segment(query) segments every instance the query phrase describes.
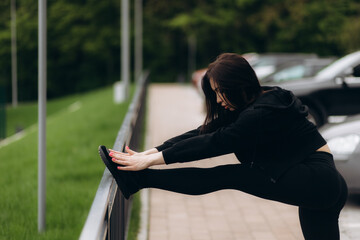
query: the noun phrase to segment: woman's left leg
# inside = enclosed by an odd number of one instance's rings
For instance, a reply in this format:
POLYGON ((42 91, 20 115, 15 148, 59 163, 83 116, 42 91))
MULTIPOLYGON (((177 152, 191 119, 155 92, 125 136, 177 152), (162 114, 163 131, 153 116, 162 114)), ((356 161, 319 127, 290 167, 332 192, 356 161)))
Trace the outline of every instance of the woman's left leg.
MULTIPOLYGON (((252 181, 253 176, 251 169, 248 168, 240 164, 232 164, 230 165, 226 165, 209 168, 188 168, 166 169, 146 169, 135 173, 136 178, 138 183, 141 188, 155 188, 191 195, 200 195, 224 189, 233 189, 244 190, 245 186, 250 189, 259 187, 256 182, 252 181)), ((258 183, 262 181, 266 182, 265 177, 260 175, 256 180, 258 183)))
POLYGON ((340 239, 340 235, 339 231, 338 220, 341 209, 344 207, 347 197, 347 187, 345 181, 341 176, 341 193, 339 198, 337 202, 332 206, 328 208, 324 209, 315 209, 304 207, 299 207, 299 216, 303 234, 306 240, 316 240, 321 239, 332 240, 336 240, 340 239))
MULTIPOLYGON (((305 166, 300 166, 289 172, 276 183, 271 182, 270 178, 263 171, 256 167, 252 168, 241 164, 231 164, 227 165, 223 165, 211 168, 187 168, 165 169, 147 169, 137 172, 133 172, 135 178, 140 188, 155 188, 191 195, 198 195, 205 194, 224 189, 231 189, 238 190, 263 198, 282 202, 298 206, 305 205, 305 206, 314 205, 314 193, 318 192, 313 183, 308 179, 312 172, 305 166)), ((319 205, 321 207, 322 201, 319 205)))
POLYGON ((140 188, 155 188, 191 195, 200 195, 224 189, 233 189, 238 190, 263 198, 282 202, 293 205, 314 208, 324 208, 324 206, 330 206, 336 202, 340 189, 339 176, 335 169, 331 169, 323 176, 321 175, 322 169, 317 172, 316 167, 300 164, 291 169, 275 183, 271 182, 269 177, 256 167, 250 168, 241 164, 231 164, 208 168, 188 168, 166 169, 147 169, 137 172, 133 172, 135 178, 140 188))

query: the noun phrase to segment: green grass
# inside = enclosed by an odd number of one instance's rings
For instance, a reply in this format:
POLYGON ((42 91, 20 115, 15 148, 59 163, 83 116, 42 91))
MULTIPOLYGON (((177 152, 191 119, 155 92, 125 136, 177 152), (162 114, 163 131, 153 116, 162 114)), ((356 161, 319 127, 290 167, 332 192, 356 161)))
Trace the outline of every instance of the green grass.
MULTIPOLYGON (((103 144, 112 147, 116 136, 128 107, 128 102, 116 106, 112 100, 112 88, 108 87, 82 95, 73 96, 59 100, 64 102, 49 102, 48 112, 53 114, 47 119, 47 194, 46 205, 47 211, 46 232, 38 235, 37 228, 37 130, 27 132, 25 137, 0 149, 0 239, 49 239, 53 240, 78 239, 104 170, 104 165, 99 159, 97 152, 98 145, 103 144), (75 111, 61 110, 60 109, 74 102, 78 102, 79 109, 75 111), (56 106, 54 111, 51 106, 56 106)), ((31 119, 24 112, 22 117, 31 119)), ((29 120, 27 126, 34 123, 29 120)))
MULTIPOLYGON (((14 108, 9 105, 6 109, 6 137, 13 135, 17 129, 23 129, 27 128, 32 125, 37 123, 38 117, 38 102, 28 102, 26 103, 21 103, 18 107, 14 108)), ((53 114, 65 109, 75 103, 79 99, 80 95, 74 95, 65 97, 47 102, 47 116, 52 116, 53 114)))

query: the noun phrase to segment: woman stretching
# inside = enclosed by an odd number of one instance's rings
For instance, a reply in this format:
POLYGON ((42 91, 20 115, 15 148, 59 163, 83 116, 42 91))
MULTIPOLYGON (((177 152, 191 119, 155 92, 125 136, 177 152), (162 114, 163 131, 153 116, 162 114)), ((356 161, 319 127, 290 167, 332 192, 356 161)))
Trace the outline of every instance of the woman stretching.
POLYGON ((299 206, 299 215, 302 231, 306 240, 339 240, 338 218, 347 198, 347 187, 343 178, 336 169, 329 147, 314 125, 307 120, 307 108, 289 91, 276 87, 261 87, 254 71, 245 59, 239 55, 226 53, 221 55, 211 64, 202 80, 202 86, 206 99, 207 114, 203 125, 196 129, 168 140, 161 145, 138 154, 127 147, 127 154, 107 149, 101 145, 99 149, 100 156, 115 179, 121 191, 126 198, 143 188, 156 188, 191 195, 200 195, 224 189, 236 189, 263 198, 299 206), (149 169, 149 166, 194 161, 230 153, 234 153, 241 163, 205 168, 149 169))

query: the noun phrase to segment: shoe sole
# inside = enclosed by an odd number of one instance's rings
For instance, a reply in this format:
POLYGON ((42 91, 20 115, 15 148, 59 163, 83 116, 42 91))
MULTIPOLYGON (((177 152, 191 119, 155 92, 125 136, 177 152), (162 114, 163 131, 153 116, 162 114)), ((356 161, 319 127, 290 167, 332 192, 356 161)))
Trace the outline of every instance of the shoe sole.
POLYGON ((117 166, 111 159, 107 150, 105 146, 101 145, 98 150, 101 158, 105 165, 108 169, 112 175, 121 191, 123 195, 126 199, 129 199, 130 195, 128 192, 127 188, 122 179, 117 179, 119 178, 123 178, 121 175, 126 173, 122 173, 120 169, 119 171, 116 166, 117 166))

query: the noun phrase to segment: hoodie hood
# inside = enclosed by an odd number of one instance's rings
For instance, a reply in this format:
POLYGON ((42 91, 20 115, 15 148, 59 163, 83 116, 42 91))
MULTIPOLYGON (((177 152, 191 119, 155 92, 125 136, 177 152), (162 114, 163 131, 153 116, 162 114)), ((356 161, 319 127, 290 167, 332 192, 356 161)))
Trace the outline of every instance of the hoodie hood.
POLYGON ((269 87, 265 86, 267 87, 262 87, 263 91, 267 91, 261 95, 253 104, 255 108, 271 108, 275 110, 284 111, 289 111, 290 113, 303 115, 307 117, 308 111, 308 107, 301 102, 291 91, 286 90, 279 87, 269 87))

